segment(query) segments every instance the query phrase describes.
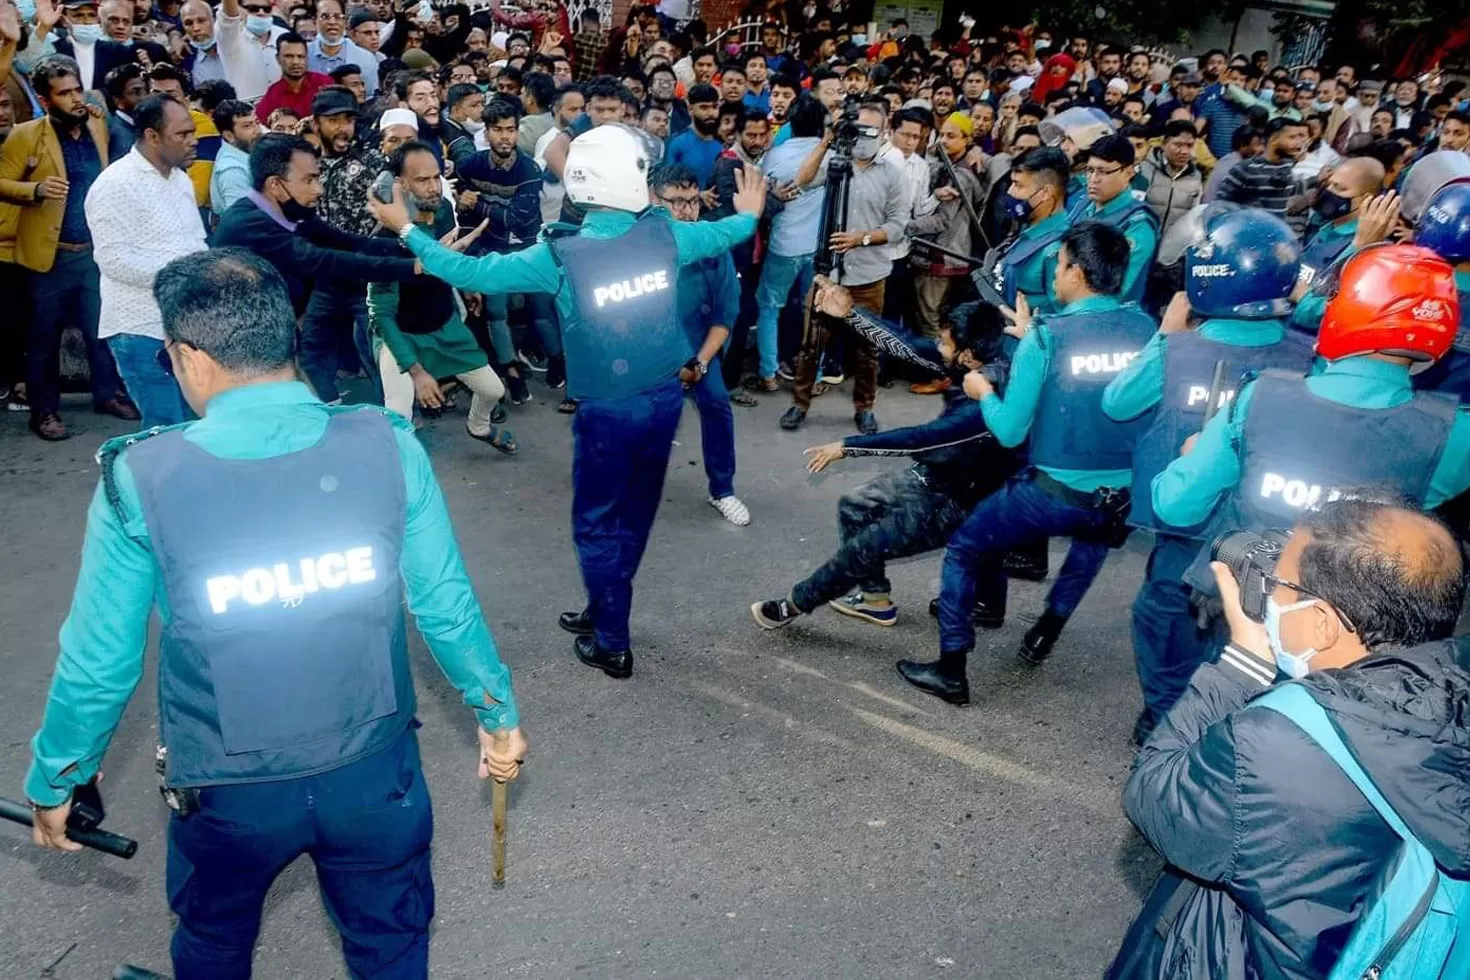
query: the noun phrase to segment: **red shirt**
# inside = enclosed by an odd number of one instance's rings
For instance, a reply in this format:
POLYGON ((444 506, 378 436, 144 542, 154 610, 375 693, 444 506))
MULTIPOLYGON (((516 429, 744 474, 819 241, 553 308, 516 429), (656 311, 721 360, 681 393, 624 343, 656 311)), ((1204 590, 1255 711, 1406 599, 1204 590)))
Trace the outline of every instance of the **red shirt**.
POLYGON ((292 110, 302 119, 311 116, 311 104, 314 97, 321 88, 334 84, 331 77, 324 74, 308 71, 301 81, 299 90, 292 90, 287 79, 282 78, 271 84, 256 105, 256 113, 262 124, 267 123, 270 115, 275 109, 283 107, 292 110))

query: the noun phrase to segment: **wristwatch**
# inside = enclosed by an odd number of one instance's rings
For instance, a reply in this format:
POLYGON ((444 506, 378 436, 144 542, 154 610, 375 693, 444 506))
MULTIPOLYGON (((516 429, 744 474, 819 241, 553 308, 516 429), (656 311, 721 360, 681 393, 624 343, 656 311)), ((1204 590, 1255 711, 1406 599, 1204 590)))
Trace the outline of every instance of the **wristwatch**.
POLYGON ((685 363, 684 368, 693 372, 701 379, 707 374, 708 368, 708 364, 699 360, 697 357, 692 357, 685 363))
POLYGON ((861 246, 866 247, 873 245, 871 233, 865 233, 861 240, 861 246))

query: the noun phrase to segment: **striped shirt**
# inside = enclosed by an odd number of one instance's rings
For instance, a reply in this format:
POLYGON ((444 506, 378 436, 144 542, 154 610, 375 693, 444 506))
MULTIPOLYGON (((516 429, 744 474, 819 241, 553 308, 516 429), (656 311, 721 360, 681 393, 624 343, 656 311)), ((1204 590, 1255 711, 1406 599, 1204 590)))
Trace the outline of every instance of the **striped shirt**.
POLYGON ((1293 172, 1294 162, 1290 158, 1274 164, 1263 154, 1236 164, 1222 180, 1218 190, 1218 199, 1265 210, 1286 221, 1288 201, 1299 192, 1299 183, 1293 172))

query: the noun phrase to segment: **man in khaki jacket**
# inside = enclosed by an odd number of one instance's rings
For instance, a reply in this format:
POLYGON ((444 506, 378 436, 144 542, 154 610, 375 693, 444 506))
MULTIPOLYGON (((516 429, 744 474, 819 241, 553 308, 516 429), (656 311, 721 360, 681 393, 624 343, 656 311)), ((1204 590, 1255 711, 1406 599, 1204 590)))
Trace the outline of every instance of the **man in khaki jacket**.
POLYGON ((0 261, 12 262, 26 270, 32 313, 28 334, 26 375, 31 431, 44 440, 58 441, 71 435, 60 417, 59 343, 62 331, 69 324, 77 326, 85 337, 90 367, 94 411, 133 421, 139 415, 124 394, 110 351, 98 338, 100 307, 99 279, 83 204, 88 189, 109 161, 105 120, 86 105, 75 60, 55 54, 39 61, 30 80, 47 115, 15 127, 0 149, 0 261))

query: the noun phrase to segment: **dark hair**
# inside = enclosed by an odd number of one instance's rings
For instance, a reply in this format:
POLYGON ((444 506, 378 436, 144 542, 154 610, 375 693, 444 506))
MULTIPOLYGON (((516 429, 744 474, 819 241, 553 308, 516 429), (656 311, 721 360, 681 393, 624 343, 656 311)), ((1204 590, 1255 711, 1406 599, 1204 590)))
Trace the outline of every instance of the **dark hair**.
POLYGON ((409 91, 413 85, 426 82, 432 85, 437 85, 432 75, 425 71, 412 70, 399 73, 395 79, 394 93, 401 102, 407 100, 409 91))
POLYGON ((199 108, 206 113, 212 113, 217 106, 226 101, 234 100, 238 98, 235 87, 223 79, 214 79, 200 83, 195 90, 195 95, 199 103, 199 108))
POLYGON ((129 83, 143 77, 143 67, 135 62, 128 62, 111 69, 107 74, 104 81, 104 92, 114 103, 122 98, 129 83))
POLYGON ((1470 113, 1458 110, 1451 110, 1445 117, 1444 121, 1447 122, 1453 120, 1464 125, 1470 126, 1470 113))
POLYGON ((362 73, 361 67, 353 63, 349 63, 340 66, 332 70, 329 74, 335 84, 343 84, 347 78, 355 75, 360 77, 362 73))
POLYGON ((434 156, 437 162, 438 158, 433 149, 428 143, 414 138, 396 147, 388 159, 388 168, 392 175, 396 177, 402 176, 406 159, 409 155, 422 152, 434 156))
POLYGON ((459 83, 450 87, 447 93, 445 103, 446 109, 452 109, 462 101, 472 96, 481 94, 477 84, 459 83))
POLYGON ((267 261, 249 250, 235 247, 217 247, 192 253, 168 262, 154 277, 153 294, 161 313, 164 332, 170 341, 192 345, 228 371, 247 376, 276 372, 290 366, 296 350, 296 317, 284 277, 267 261))
POLYGON ((177 81, 186 93, 190 92, 190 85, 188 80, 182 72, 171 64, 159 62, 148 68, 146 73, 150 83, 160 81, 177 81))
POLYGON ((1370 653, 1383 648, 1405 648, 1449 637, 1453 632, 1465 598, 1465 577, 1460 553, 1449 530, 1435 517, 1405 503, 1350 497, 1329 502, 1305 515, 1300 524, 1310 538, 1300 557, 1299 584, 1324 598, 1345 617, 1370 653), (1426 534, 1413 550, 1412 561, 1385 540, 1385 525, 1396 513, 1434 525, 1441 534, 1426 534))
POLYGON ((241 117, 254 115, 254 107, 242 100, 227 100, 217 105, 211 114, 211 118, 216 130, 222 134, 233 131, 235 120, 241 117))
POLYGON ((908 108, 901 109, 893 115, 892 124, 895 131, 904 123, 915 123, 925 128, 932 128, 934 124, 933 114, 915 106, 908 108))
POLYGON ((1197 137, 1197 130, 1192 122, 1184 120, 1171 120, 1165 123, 1162 132, 1163 137, 1166 141, 1187 133, 1192 136, 1197 137))
POLYGON ((942 88, 949 89, 953 95, 956 90, 956 86, 954 82, 945 76, 936 80, 931 87, 931 95, 942 88))
POLYGON ((1094 292, 1105 295, 1116 295, 1121 291, 1130 251, 1128 240, 1120 230, 1094 220, 1081 222, 1068 229, 1060 240, 1071 264, 1080 267, 1086 285, 1094 292))
POLYGON ((251 152, 249 162, 253 190, 262 191, 268 178, 275 177, 284 178, 288 171, 291 161, 296 154, 306 154, 316 158, 319 154, 317 148, 300 136, 276 133, 268 133, 260 139, 251 152))
POLYGON ((718 65, 718 54, 713 48, 705 46, 700 46, 693 49, 689 54, 691 65, 696 62, 705 57, 713 58, 718 65))
POLYGON ((298 44, 304 47, 309 47, 308 42, 299 34, 293 31, 287 31, 279 36, 276 41, 276 48, 278 52, 281 46, 288 44, 298 44))
POLYGON ((1228 52, 1218 48, 1213 48, 1204 52, 1199 58, 1199 64, 1202 66, 1214 56, 1217 55, 1224 57, 1228 60, 1229 56, 1228 52))
POLYGON ((773 90, 777 87, 782 87, 790 89, 794 92, 799 94, 801 91, 800 81, 794 76, 785 72, 777 74, 769 80, 769 87, 773 90))
POLYGON ((1289 127, 1306 127, 1306 121, 1286 116, 1279 116, 1270 120, 1265 129, 1265 134, 1267 141, 1289 127))
POLYGON ((1423 111, 1430 112, 1439 107, 1451 104, 1451 99, 1442 92, 1428 98, 1425 102, 1423 111))
POLYGON ((631 80, 647 85, 647 77, 644 72, 635 67, 626 69, 620 73, 619 78, 620 82, 631 80))
POLYGON ((559 109, 567 96, 570 94, 583 94, 583 90, 581 86, 575 83, 571 83, 557 89, 552 105, 552 109, 559 109))
POLYGON ((530 70, 525 74, 539 73, 550 75, 555 69, 555 59, 548 54, 538 53, 532 57, 530 64, 530 70))
POLYGON ((825 66, 819 66, 812 70, 810 80, 810 87, 808 91, 815 93, 820 83, 829 80, 841 81, 840 76, 830 69, 825 66))
POLYGON ((1118 132, 1118 135, 1130 140, 1135 139, 1147 139, 1150 134, 1148 128, 1141 124, 1132 123, 1122 127, 1118 132))
POLYGON ((823 134, 828 118, 828 110, 816 99, 809 95, 803 94, 798 98, 789 111, 788 118, 792 137, 818 137, 823 134))
POLYGON ((639 118, 645 120, 650 112, 659 112, 669 114, 668 108, 655 102, 647 102, 642 106, 639 118))
POLYGON ((743 132, 746 126, 753 123, 759 123, 765 125, 769 125, 769 118, 766 113, 756 108, 747 106, 743 106, 743 110, 737 125, 737 132, 743 132))
MULTIPOLYGON (((1012 144, 1016 140, 1023 136, 1033 136, 1040 140, 1041 134, 1038 126, 1034 125, 1025 125, 1017 128, 1012 138, 1012 144)), ((1040 149, 1044 147, 1038 147, 1034 149, 1040 149)), ((1034 150, 1028 152, 1028 157, 1030 152, 1034 152, 1034 150)), ((1066 153, 1063 153, 1064 158, 1066 153)))
POLYGON ((743 77, 746 77, 745 62, 732 59, 725 62, 721 67, 721 73, 734 72, 739 74, 743 77))
POLYGON ((509 118, 518 123, 524 115, 522 106, 502 96, 490 100, 486 105, 482 113, 482 120, 487 126, 491 126, 503 119, 509 118))
POLYGON ((1008 324, 999 308, 993 304, 981 301, 974 301, 954 306, 944 318, 943 326, 948 332, 958 352, 969 351, 980 363, 987 364, 1001 359, 1005 328, 1008 324))
POLYGON ((512 67, 505 67, 499 74, 496 79, 497 83, 502 79, 508 79, 513 82, 519 87, 523 85, 524 74, 519 69, 512 67))
POLYGON ((677 80, 677 76, 672 67, 667 61, 660 60, 657 62, 649 65, 647 69, 645 78, 646 82, 651 83, 652 78, 656 75, 661 74, 667 74, 673 77, 677 80))
POLYGON ((534 72, 523 77, 522 83, 523 95, 529 94, 533 99, 542 112, 549 111, 556 96, 557 86, 551 75, 540 72, 534 72))
POLYGON ((649 187, 656 192, 662 188, 673 187, 699 187, 699 181, 697 175, 686 165, 679 163, 667 163, 656 166, 649 175, 647 183, 649 187))
POLYGON ((1039 119, 1044 119, 1046 114, 1044 107, 1032 101, 1022 102, 1022 104, 1017 111, 1017 117, 1025 115, 1029 115, 1039 119))
POLYGON ((694 85, 690 88, 685 100, 688 105, 715 103, 721 101, 718 90, 712 85, 704 83, 694 85))
POLYGON ((585 91, 586 99, 590 102, 593 98, 614 99, 622 100, 624 88, 619 79, 609 75, 602 75, 594 78, 587 84, 585 91))
POLYGON ((1399 162, 1407 151, 1401 143, 1392 138, 1375 139, 1356 154, 1377 160, 1383 165, 1386 171, 1391 171, 1399 162))
POLYGON ((1125 95, 1120 104, 1121 105, 1131 102, 1135 102, 1142 106, 1147 107, 1147 101, 1141 93, 1130 93, 1125 95))
MULTIPOLYGON (((1071 164, 1065 152, 1059 148, 1042 145, 1028 151, 1014 161, 1011 169, 1035 175, 1049 185, 1060 191, 1064 191, 1070 178, 1071 164)), ((1023 129, 1033 130, 1039 139, 1040 133, 1036 127, 1023 127, 1023 129)), ((1021 129, 1015 135, 1021 135, 1021 129)))
POLYGON ((1231 136, 1231 149, 1236 152, 1240 152, 1253 141, 1257 139, 1264 139, 1265 133, 1260 127, 1247 123, 1238 127, 1231 136))
POLYGON ((132 115, 136 131, 140 135, 147 130, 152 130, 161 136, 166 115, 166 105, 171 103, 187 110, 177 99, 165 94, 152 94, 140 101, 134 109, 132 115))

